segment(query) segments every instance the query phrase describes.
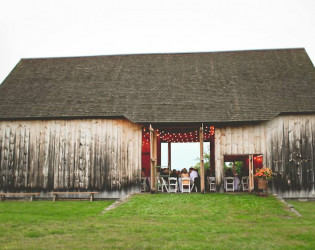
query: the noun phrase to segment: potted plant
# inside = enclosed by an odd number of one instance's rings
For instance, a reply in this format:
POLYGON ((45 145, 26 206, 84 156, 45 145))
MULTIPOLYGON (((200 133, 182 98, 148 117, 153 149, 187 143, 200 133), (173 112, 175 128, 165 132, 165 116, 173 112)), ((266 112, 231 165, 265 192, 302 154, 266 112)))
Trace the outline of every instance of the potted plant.
POLYGON ((258 190, 266 190, 266 195, 268 191, 268 181, 273 178, 273 174, 271 169, 264 167, 266 168, 257 169, 255 174, 254 177, 258 179, 258 190))

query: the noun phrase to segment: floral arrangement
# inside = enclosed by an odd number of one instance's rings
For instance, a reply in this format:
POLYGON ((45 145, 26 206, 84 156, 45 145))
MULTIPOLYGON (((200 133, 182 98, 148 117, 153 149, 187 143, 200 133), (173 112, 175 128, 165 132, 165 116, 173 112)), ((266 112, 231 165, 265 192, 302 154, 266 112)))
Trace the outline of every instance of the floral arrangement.
POLYGON ((260 179, 272 179, 273 177, 273 173, 271 169, 267 168, 262 168, 260 169, 256 169, 256 173, 255 173, 254 177, 260 179))

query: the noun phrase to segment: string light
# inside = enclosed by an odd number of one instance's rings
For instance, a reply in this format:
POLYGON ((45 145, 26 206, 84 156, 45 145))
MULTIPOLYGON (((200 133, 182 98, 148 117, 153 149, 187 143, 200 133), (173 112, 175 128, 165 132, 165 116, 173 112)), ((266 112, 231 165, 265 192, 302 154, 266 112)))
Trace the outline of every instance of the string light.
MULTIPOLYGON (((179 131, 171 128, 169 129, 162 129, 164 130, 158 129, 156 130, 156 134, 160 141, 163 142, 183 143, 194 142, 199 142, 199 130, 193 129, 186 129, 182 128, 181 131, 179 131)), ((214 135, 215 131, 214 126, 205 126, 203 137, 204 141, 209 141, 210 137, 214 135)), ((142 131, 143 131, 142 135, 143 139, 142 138, 143 144, 147 144, 150 140, 150 132, 148 128, 143 127, 142 131)))

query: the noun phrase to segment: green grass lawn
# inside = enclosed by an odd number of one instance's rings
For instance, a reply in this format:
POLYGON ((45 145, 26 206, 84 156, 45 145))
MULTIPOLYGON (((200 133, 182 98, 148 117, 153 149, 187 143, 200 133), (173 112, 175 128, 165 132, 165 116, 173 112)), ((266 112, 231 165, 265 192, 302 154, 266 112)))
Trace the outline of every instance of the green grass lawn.
POLYGON ((0 202, 0 249, 43 248, 78 248, 131 248, 135 249, 144 248, 152 248, 221 249, 237 249, 241 248, 252 249, 315 249, 315 202, 290 202, 303 216, 299 217, 284 208, 282 204, 272 197, 265 198, 247 194, 242 195, 224 194, 172 194, 156 194, 134 195, 131 200, 114 209, 102 214, 100 213, 113 202, 105 201, 88 202, 82 201, 62 201, 56 202, 46 201, 24 202, 10 201, 0 202))

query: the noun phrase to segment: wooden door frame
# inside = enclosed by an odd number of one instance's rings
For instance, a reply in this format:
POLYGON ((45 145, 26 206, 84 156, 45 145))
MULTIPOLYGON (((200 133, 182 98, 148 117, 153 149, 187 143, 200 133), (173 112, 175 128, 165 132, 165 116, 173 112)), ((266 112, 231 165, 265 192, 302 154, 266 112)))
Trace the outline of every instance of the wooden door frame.
MULTIPOLYGON (((222 168, 224 168, 225 159, 225 156, 243 156, 248 157, 249 161, 249 190, 251 193, 254 189, 254 161, 253 161, 255 156, 257 156, 261 155, 263 158, 264 160, 264 155, 262 154, 256 153, 254 154, 224 154, 223 157, 223 163, 222 168)), ((223 178, 224 176, 224 172, 222 176, 223 178)))
POLYGON ((150 125, 149 129, 150 133, 150 176, 151 192, 156 192, 156 177, 157 155, 157 131, 154 129, 153 128, 151 124, 150 125))
POLYGON ((203 147, 204 139, 204 127, 202 122, 200 129, 199 130, 200 152, 200 189, 201 193, 204 193, 205 191, 204 171, 204 151, 203 147))
POLYGON ((248 158, 249 156, 249 191, 252 192, 254 188, 254 164, 253 162, 254 154, 249 154, 248 158))

